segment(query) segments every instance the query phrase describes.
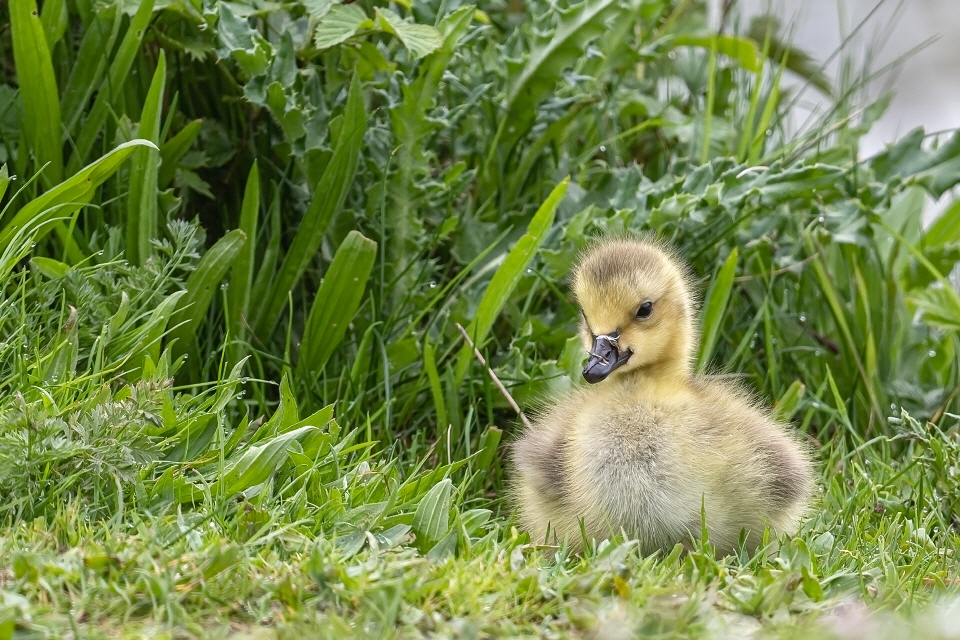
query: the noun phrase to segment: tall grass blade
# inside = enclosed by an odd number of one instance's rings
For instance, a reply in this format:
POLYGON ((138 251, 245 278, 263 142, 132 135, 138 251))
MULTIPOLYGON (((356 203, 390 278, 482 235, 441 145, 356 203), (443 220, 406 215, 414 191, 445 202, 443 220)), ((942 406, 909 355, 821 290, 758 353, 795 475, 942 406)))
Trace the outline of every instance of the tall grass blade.
MULTIPOLYGON (((152 243, 158 232, 158 178, 157 173, 160 152, 158 146, 138 149, 135 154, 131 167, 126 224, 126 257, 132 264, 141 265, 147 260, 152 252, 152 243)), ((157 145, 159 141, 166 69, 166 55, 161 49, 157 66, 143 106, 139 128, 139 137, 157 145)))
POLYGON ((789 421, 794 415, 805 392, 806 386, 799 380, 795 380, 777 402, 774 406, 774 414, 777 419, 783 421, 789 421))
POLYGON ((201 132, 202 120, 196 119, 187 124, 174 136, 160 146, 160 167, 157 181, 159 189, 165 189, 171 184, 176 174, 178 163, 189 150, 201 132))
POLYGON ((739 255, 738 249, 734 248, 709 286, 704 302, 701 341, 701 348, 697 358, 697 370, 703 371, 711 359, 721 332, 721 326, 730 298, 739 255))
POLYGON ((40 19, 48 51, 52 52, 57 43, 62 39, 66 30, 68 22, 68 10, 65 0, 45 0, 42 5, 40 19))
POLYGON ((214 295, 227 272, 247 241, 247 237, 241 229, 235 229, 222 237, 203 256, 186 283, 186 293, 178 302, 173 318, 173 326, 168 337, 169 341, 176 340, 173 349, 174 356, 178 357, 186 353, 194 343, 197 329, 206 315, 214 295))
POLYGON ((13 52, 23 105, 23 128, 36 160, 35 170, 39 171, 45 166, 40 176, 41 183, 49 189, 63 180, 63 166, 60 104, 53 64, 35 0, 9 0, 10 26, 13 45, 13 52))
POLYGON ((298 359, 298 373, 307 380, 314 380, 342 340, 353 317, 360 305, 376 258, 376 243, 356 231, 351 231, 339 247, 318 291, 307 318, 298 359))
POLYGON ((106 79, 99 88, 95 101, 81 127, 76 139, 75 150, 68 163, 68 172, 72 173, 81 166, 90 153, 119 95, 129 74, 134 61, 140 50, 140 46, 153 12, 155 0, 142 0, 127 29, 109 69, 106 79))
POLYGON ((248 240, 239 251, 233 265, 228 293, 227 311, 228 331, 231 340, 230 355, 230 362, 239 362, 243 354, 242 342, 247 339, 250 317, 249 308, 250 294, 253 284, 254 264, 260 202, 260 184, 258 163, 255 161, 248 175, 242 202, 239 228, 245 235, 248 240))
POLYGON ((94 92, 101 83, 109 62, 106 52, 112 51, 122 23, 122 12, 113 4, 100 6, 85 32, 73 67, 65 85, 61 101, 61 110, 64 130, 69 133, 74 130, 94 92))
POLYGON ((255 323, 256 333, 261 340, 266 340, 275 327, 288 296, 319 248, 328 225, 336 212, 340 209, 353 182, 366 127, 366 115, 364 107, 362 86, 358 75, 354 74, 347 97, 340 134, 335 146, 333 154, 316 188, 314 197, 282 262, 255 323))
MULTIPOLYGON (((2 164, 0 167, 0 201, 1 203, 11 180, 8 168, 6 164, 2 164)), ((2 214, 5 208, 0 208, 0 218, 2 218, 2 214)))
MULTIPOLYGON (((281 190, 277 187, 267 213, 267 244, 263 251, 251 294, 251 300, 262 301, 266 300, 276 273, 276 267, 280 252, 280 245, 282 230, 280 215, 280 204, 281 190)), ((260 306, 250 309, 251 318, 249 325, 251 329, 255 327, 256 319, 259 315, 260 306)))
MULTIPOLYGON (((492 278, 480 301, 476 315, 467 330, 477 348, 481 348, 494 322, 509 298, 530 262, 536 254, 552 226, 557 208, 566 194, 569 178, 565 178, 553 190, 535 214, 529 224, 527 231, 510 251, 492 278)), ((455 375, 458 387, 463 380, 474 357, 470 345, 464 344, 459 355, 455 375)))

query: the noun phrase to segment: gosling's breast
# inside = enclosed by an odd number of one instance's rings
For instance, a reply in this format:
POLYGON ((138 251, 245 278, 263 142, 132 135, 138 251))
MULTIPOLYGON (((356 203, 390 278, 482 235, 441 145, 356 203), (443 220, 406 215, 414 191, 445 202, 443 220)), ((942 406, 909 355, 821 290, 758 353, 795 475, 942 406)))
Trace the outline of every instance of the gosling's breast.
POLYGON ((677 471, 677 451, 668 433, 670 416, 665 409, 654 405, 602 414, 595 413, 578 426, 569 446, 583 462, 580 468, 571 469, 572 483, 578 493, 597 506, 593 519, 604 520, 615 529, 622 528, 644 539, 654 540, 682 535, 688 526, 686 514, 676 506, 690 490, 683 487, 677 471))

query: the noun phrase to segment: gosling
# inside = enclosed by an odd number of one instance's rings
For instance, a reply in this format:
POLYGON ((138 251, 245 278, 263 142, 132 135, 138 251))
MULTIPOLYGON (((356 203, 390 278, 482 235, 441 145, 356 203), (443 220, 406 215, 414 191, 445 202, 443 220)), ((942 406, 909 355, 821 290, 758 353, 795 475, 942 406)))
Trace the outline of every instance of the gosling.
POLYGON ((648 554, 701 538, 704 521, 710 542, 722 553, 735 553, 742 543, 751 553, 763 542, 765 527, 775 535, 796 533, 812 496, 813 476, 810 454, 789 429, 741 387, 694 372, 693 361, 699 338, 696 322, 697 304, 688 267, 667 245, 650 239, 607 239, 594 244, 581 258, 573 273, 572 288, 581 309, 580 337, 589 355, 582 375, 590 385, 552 399, 512 446, 513 489, 521 526, 535 542, 567 542, 572 550, 581 551, 584 540, 600 540, 621 533, 638 541, 641 550, 648 554))

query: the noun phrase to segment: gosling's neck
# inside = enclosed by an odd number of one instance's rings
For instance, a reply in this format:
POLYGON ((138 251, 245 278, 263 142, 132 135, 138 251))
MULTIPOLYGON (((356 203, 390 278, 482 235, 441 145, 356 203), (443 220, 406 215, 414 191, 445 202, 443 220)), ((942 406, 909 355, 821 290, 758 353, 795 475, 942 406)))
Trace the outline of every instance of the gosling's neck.
POLYGON ((625 372, 615 378, 623 390, 655 394, 662 391, 674 391, 679 387, 688 386, 694 375, 694 352, 691 331, 680 331, 677 336, 675 342, 666 349, 664 357, 655 361, 625 372))

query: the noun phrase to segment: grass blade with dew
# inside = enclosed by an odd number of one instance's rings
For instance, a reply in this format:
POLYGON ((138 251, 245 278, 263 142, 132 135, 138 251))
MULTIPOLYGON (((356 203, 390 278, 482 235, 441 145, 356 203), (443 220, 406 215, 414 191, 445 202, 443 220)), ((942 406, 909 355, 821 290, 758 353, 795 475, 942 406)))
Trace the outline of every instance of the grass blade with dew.
MULTIPOLYGON (((143 265, 152 252, 152 242, 158 234, 158 195, 157 172, 159 164, 159 147, 138 149, 133 160, 130 174, 128 202, 126 222, 126 256, 129 262, 136 265, 143 265)), ((142 138, 158 144, 166 73, 166 62, 165 53, 161 49, 156 69, 143 106, 138 133, 142 138)))
POLYGON ((307 318, 297 364, 298 372, 309 381, 317 377, 330 357, 343 339, 347 329, 362 300, 376 257, 377 244, 356 231, 351 231, 337 250, 333 260, 327 270, 307 318))

